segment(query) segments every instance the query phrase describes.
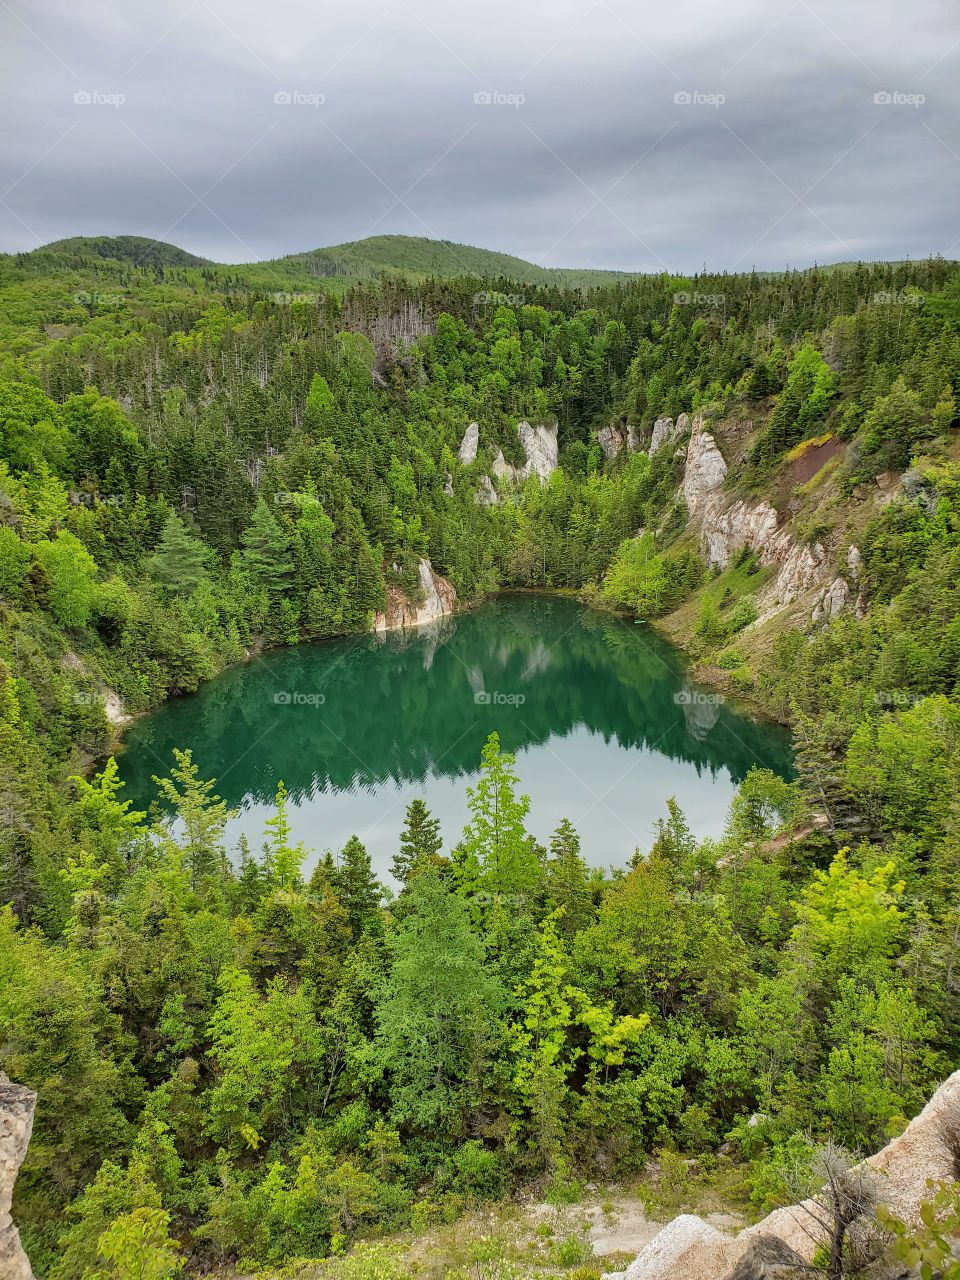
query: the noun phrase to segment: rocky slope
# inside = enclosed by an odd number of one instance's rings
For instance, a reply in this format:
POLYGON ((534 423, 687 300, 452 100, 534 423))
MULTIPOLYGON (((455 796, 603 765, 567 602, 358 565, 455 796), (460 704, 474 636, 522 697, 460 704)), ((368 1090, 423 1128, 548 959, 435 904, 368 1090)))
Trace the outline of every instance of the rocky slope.
MULTIPOLYGON (((543 484, 557 468, 559 451, 557 423, 530 423, 522 420, 517 427, 517 435, 525 455, 525 462, 518 467, 507 462, 501 449, 497 449, 490 468, 493 475, 497 480, 519 485, 535 474, 543 484)), ((480 429, 478 423, 470 423, 466 429, 459 448, 459 462, 468 467, 477 459, 480 443, 480 429)), ((494 505, 499 502, 500 496, 489 474, 481 477, 481 486, 477 493, 477 500, 487 505, 494 505)))
MULTIPOLYGON (((845 575, 837 572, 827 547, 820 540, 802 541, 766 498, 753 503, 740 499, 732 502, 725 488, 729 472, 728 465, 702 414, 693 419, 681 490, 703 557, 710 568, 726 570, 741 550, 754 551, 761 565, 777 571, 760 593, 758 603, 766 615, 808 596, 810 620, 815 621, 836 615, 855 602, 860 552, 853 544, 847 550, 845 575)), ((864 603, 859 600, 855 606, 861 612, 864 603)))
MULTIPOLYGON (((733 1237, 694 1215, 680 1215, 660 1231, 623 1273, 608 1273, 608 1280, 692 1280, 728 1280, 765 1274, 756 1264, 764 1256, 810 1263, 819 1240, 810 1211, 819 1209, 816 1201, 811 1200, 775 1210, 760 1222, 733 1237)), ((938 1089, 922 1112, 911 1122, 903 1134, 863 1162, 862 1168, 874 1173, 879 1203, 886 1204, 898 1218, 908 1222, 916 1217, 921 1202, 930 1197, 927 1180, 952 1180, 957 1170, 953 1143, 960 1120, 960 1072, 955 1073, 938 1089)))
MULTIPOLYGON (((857 591, 858 548, 851 546, 847 553, 847 572, 837 573, 828 550, 821 541, 802 541, 767 499, 751 502, 732 498, 727 486, 733 471, 704 415, 681 414, 677 419, 661 417, 653 425, 647 452, 651 458, 662 448, 678 444, 689 434, 680 493, 703 558, 711 569, 726 570, 742 549, 756 553, 761 566, 774 568, 777 572, 764 588, 758 603, 767 615, 808 596, 810 620, 817 622, 853 607, 862 612, 864 604, 857 591)), ((638 428, 619 421, 602 428, 596 436, 607 460, 615 458, 624 448, 630 453, 641 448, 638 428)))
POLYGON ((32 1270, 21 1245, 18 1231, 11 1217, 12 1198, 15 1181, 29 1144, 37 1096, 29 1090, 10 1082, 6 1075, 0 1072, 0 1276, 5 1280, 32 1280, 32 1270))

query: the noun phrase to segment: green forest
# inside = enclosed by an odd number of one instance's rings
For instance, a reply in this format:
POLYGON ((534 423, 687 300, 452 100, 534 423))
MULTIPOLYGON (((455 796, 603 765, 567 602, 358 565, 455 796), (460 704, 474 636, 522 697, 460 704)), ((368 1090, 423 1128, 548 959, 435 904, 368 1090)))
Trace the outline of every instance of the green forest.
MULTIPOLYGON (((356 1280, 408 1274, 384 1252, 364 1270, 368 1242, 428 1228, 532 1188, 560 1203, 586 1182, 630 1175, 655 1156, 715 1168, 724 1147, 758 1210, 796 1200, 794 1172, 827 1139, 848 1151, 873 1151, 901 1131, 960 1058, 960 267, 943 260, 689 278, 525 273, 500 254, 461 261, 456 246, 370 244, 249 269, 220 267, 166 245, 72 240, 0 261, 0 1068, 40 1096, 33 1138, 17 1184, 14 1217, 41 1280, 168 1280, 176 1274, 295 1274, 302 1260, 356 1259, 356 1280), (505 587, 561 590, 663 627, 719 686, 745 696, 794 730, 797 780, 754 769, 739 788, 720 840, 697 841, 678 805, 666 798, 655 841, 619 873, 589 868, 569 820, 543 846, 530 833, 514 759, 491 734, 460 838, 446 846, 425 801, 411 803, 387 888, 356 837, 316 862, 292 839, 283 779, 259 846, 228 844, 227 809, 201 759, 180 751, 156 786, 177 820, 133 810, 116 775, 114 698, 130 716, 192 691, 252 652, 366 631, 392 591, 416 599, 422 558, 451 582, 464 609, 505 587), (777 505, 800 545, 823 545, 840 565, 856 537, 860 607, 817 622, 789 611, 767 619, 756 603, 768 571, 746 550, 724 571, 711 568, 682 495, 684 438, 647 455, 655 420, 701 414, 723 441, 738 439, 724 498, 777 505), (519 422, 557 424, 560 463, 548 480, 496 481, 496 501, 479 501, 496 452, 520 465, 519 422), (606 457, 598 431, 633 430, 642 447, 606 457), (798 462, 830 441, 823 470, 798 480, 798 462), (458 460, 468 424, 481 425, 477 459, 458 460)), ((597 1275, 571 1250, 547 1274, 597 1275)))

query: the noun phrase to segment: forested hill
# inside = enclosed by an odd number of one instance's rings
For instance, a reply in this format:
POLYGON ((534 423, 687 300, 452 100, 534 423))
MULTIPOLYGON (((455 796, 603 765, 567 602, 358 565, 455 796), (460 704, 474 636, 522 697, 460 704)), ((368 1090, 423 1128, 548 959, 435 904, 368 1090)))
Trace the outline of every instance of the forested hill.
MULTIPOLYGON (((361 279, 329 293, 272 265, 261 283, 163 246, 114 257, 84 240, 0 261, 0 904, 0 1069, 40 1094, 34 1141, 18 1184, 17 1216, 38 1275, 55 1280, 121 1279, 130 1256, 144 1275, 278 1267, 346 1252, 361 1236, 432 1225, 525 1185, 562 1200, 585 1178, 627 1176, 653 1154, 709 1177, 728 1158, 758 1205, 793 1202, 796 1169, 814 1178, 819 1144, 874 1149, 905 1124, 960 1053, 956 971, 960 810, 960 273, 945 260, 763 275, 625 278, 585 290, 558 279, 438 275, 431 249, 409 254, 415 278, 361 279), (109 757, 118 719, 190 690, 259 649, 366 630, 389 594, 416 598, 426 558, 467 607, 501 586, 563 588, 662 625, 692 652, 704 677, 756 699, 795 728, 799 782, 751 771, 719 841, 699 844, 671 805, 655 843, 620 877, 589 873, 570 822, 543 849, 529 836, 512 762, 491 738, 461 840, 446 848, 424 806, 412 806, 394 867, 401 891, 390 901, 355 838, 303 883, 304 849, 291 843, 283 786, 261 850, 227 848, 225 810, 201 760, 173 759, 159 785, 179 824, 130 810, 109 757), (534 469, 523 442, 554 437, 534 469)), ((369 1267, 339 1274, 400 1276, 404 1269, 382 1251, 369 1267)))
POLYGON ((576 288, 597 286, 628 278, 630 273, 607 270, 546 268, 503 253, 441 240, 398 235, 369 237, 364 240, 311 250, 251 264, 226 265, 188 253, 174 245, 137 236, 72 237, 50 243, 30 253, 16 255, 19 262, 29 270, 49 271, 65 267, 84 267, 91 263, 101 268, 108 261, 153 270, 200 268, 200 277, 236 288, 288 291, 330 290, 337 292, 359 282, 401 276, 410 281, 471 275, 489 280, 501 278, 514 282, 576 288))

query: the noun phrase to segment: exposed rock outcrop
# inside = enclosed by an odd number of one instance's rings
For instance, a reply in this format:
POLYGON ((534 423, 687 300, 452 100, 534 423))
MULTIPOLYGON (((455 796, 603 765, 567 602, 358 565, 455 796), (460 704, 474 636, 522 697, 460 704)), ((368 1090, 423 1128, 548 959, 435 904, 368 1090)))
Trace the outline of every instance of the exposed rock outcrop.
POLYGON ((0 1072, 0 1275, 5 1280, 32 1280, 31 1266, 22 1248, 18 1231, 11 1218, 12 1196, 16 1177, 25 1156, 32 1132, 36 1095, 31 1091, 10 1082, 6 1075, 0 1072))
MULTIPOLYGON (((817 1242, 807 1210, 814 1202, 779 1209, 735 1237, 725 1234, 695 1215, 681 1215, 666 1226, 643 1250, 625 1272, 626 1280, 737 1280, 770 1273, 757 1269, 765 1254, 769 1260, 780 1246, 786 1258, 789 1250, 805 1262, 811 1261, 817 1242)), ((960 1071, 941 1085, 922 1112, 909 1125, 902 1135, 862 1163, 877 1173, 878 1198, 898 1217, 908 1222, 915 1218, 920 1204, 931 1195, 926 1182, 953 1179, 956 1170, 950 1141, 960 1119, 960 1071)))
MULTIPOLYGON (((534 474, 544 483, 558 467, 558 425, 542 423, 534 425, 522 420, 517 427, 517 435, 525 454, 525 463, 516 467, 505 460, 502 450, 498 449, 491 465, 491 471, 495 477, 520 484, 534 474)), ((475 460, 479 446, 479 427, 475 422, 468 426, 461 443, 459 455, 461 463, 468 465, 475 460)), ((481 488, 477 494, 477 501, 485 505, 495 505, 499 500, 489 476, 481 479, 481 488)))
POLYGON ((613 423, 600 429, 597 434, 597 439, 605 458, 609 461, 617 457, 627 443, 628 439, 627 429, 618 423, 613 423))
POLYGON ((819 593, 812 612, 811 621, 817 622, 835 617, 841 613, 846 607, 850 596, 850 589, 846 580, 842 577, 837 577, 819 593))
POLYGON ((650 443, 648 449, 648 456, 652 458, 658 452, 660 448, 675 441, 681 436, 691 431, 691 421, 688 414, 681 413, 675 423, 672 418, 666 417, 658 419, 654 424, 650 443))
POLYGON ((848 549, 846 560, 851 579, 854 584, 858 584, 862 567, 862 556, 859 548, 852 543, 848 549))
POLYGON ((550 425, 544 424, 532 425, 527 422, 521 422, 517 429, 519 439, 526 455, 526 463, 523 469, 525 478, 535 473, 542 481, 546 481, 558 466, 558 427, 556 423, 550 425))
POLYGON ((635 425, 627 423, 623 418, 600 429, 597 434, 597 439, 607 461, 615 459, 624 448, 629 452, 636 452, 640 447, 640 440, 638 430, 635 425))
POLYGON ((491 465, 491 472, 499 479, 503 479, 516 480, 522 477, 523 472, 523 468, 518 468, 507 462, 502 451, 499 448, 491 465))
POLYGON ((702 512, 710 497, 723 486, 729 469, 712 435, 704 429, 705 421, 701 414, 693 420, 691 440, 688 447, 683 484, 683 494, 690 516, 695 517, 702 512))
POLYGON ((451 583, 434 571, 429 560, 424 559, 419 562, 419 575, 421 599, 419 603, 412 601, 397 587, 388 588, 386 610, 375 615, 372 630, 377 633, 393 630, 406 630, 432 623, 452 614, 456 607, 456 593, 451 583))
POLYGON ((517 433, 526 457, 525 463, 517 468, 505 460, 502 450, 498 450, 491 467, 494 476, 517 482, 524 481, 534 474, 544 483, 558 466, 558 453, 557 424, 550 425, 544 424, 532 425, 525 421, 518 424, 517 433))
POLYGON ((476 459, 479 445, 479 425, 475 422, 469 424, 464 433, 459 450, 459 460, 462 465, 469 465, 476 459))
MULTIPOLYGON (((727 466, 713 436, 705 430, 702 416, 694 419, 683 481, 683 495, 692 519, 699 521, 701 550, 710 568, 726 569, 743 548, 755 552, 762 566, 776 568, 776 575, 757 595, 763 614, 769 614, 819 588, 819 593, 811 604, 813 622, 835 616, 847 607, 851 593, 846 579, 831 573, 830 557, 822 542, 798 542, 789 528, 782 525, 776 509, 765 499, 752 504, 739 500, 727 507, 722 490, 727 474, 727 466)), ((852 578, 859 570, 859 551, 853 547, 847 561, 852 578)))

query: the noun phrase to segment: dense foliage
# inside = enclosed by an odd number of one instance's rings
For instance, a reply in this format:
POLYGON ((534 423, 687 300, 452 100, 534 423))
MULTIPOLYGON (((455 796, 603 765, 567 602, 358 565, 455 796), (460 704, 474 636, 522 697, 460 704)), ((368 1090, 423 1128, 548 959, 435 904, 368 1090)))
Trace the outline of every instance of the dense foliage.
POLYGON ((631 1169, 657 1148, 705 1155, 734 1140, 759 1202, 777 1203, 804 1132, 873 1148, 905 1123, 960 1051, 957 992, 960 735, 960 475, 954 439, 960 378, 960 287, 946 262, 687 281, 643 277, 589 293, 469 278, 386 283, 304 301, 265 296, 176 257, 117 259, 60 251, 0 263, 0 775, 0 1066, 41 1094, 36 1131, 18 1188, 18 1217, 39 1274, 61 1280, 174 1274, 182 1258, 264 1264, 340 1251, 361 1235, 434 1222, 534 1178, 560 1189, 583 1174, 631 1169), (656 842, 622 875, 589 872, 568 821, 544 850, 529 835, 511 758, 490 738, 460 843, 444 850, 426 805, 414 804, 393 864, 400 891, 389 896, 356 838, 304 878, 307 850, 291 844, 282 781, 260 851, 226 847, 226 810, 199 761, 180 754, 158 784, 177 824, 130 811, 110 759, 109 693, 134 712, 196 687, 249 649, 367 629, 390 589, 414 593, 423 556, 470 602, 503 584, 579 589, 653 618, 702 593, 689 645, 746 684, 797 729, 799 784, 753 772, 738 793, 722 841, 698 843, 670 801, 656 842), (744 557, 718 586, 686 533, 675 448, 603 459, 596 429, 698 410, 754 423, 733 488, 771 493, 806 441, 843 441, 835 507, 890 471, 907 475, 861 536, 863 609, 815 629, 785 628, 745 675, 735 642, 754 622, 757 566, 744 557), (559 422, 560 469, 487 503, 476 499, 497 448, 519 463, 518 419, 559 422), (480 456, 463 467, 456 451, 470 421, 481 423, 480 456))

